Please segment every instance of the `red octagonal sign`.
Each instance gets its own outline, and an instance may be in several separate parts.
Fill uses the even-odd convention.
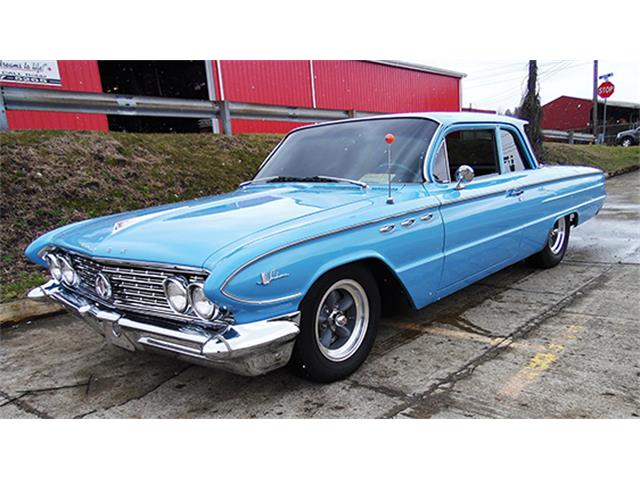
[[[597,90],[598,95],[602,98],[607,98],[611,96],[614,92],[615,89],[614,84],[608,81],[604,81],[606,82],[601,83]]]

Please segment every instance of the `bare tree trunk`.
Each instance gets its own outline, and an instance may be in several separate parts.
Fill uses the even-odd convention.
[[[519,111],[520,118],[527,120],[529,123],[525,128],[527,132],[529,139],[536,154],[539,157],[543,156],[542,145],[543,138],[541,129],[542,117],[542,108],[540,103],[540,99],[538,91],[537,72],[537,62],[534,60],[529,60],[529,72],[528,76],[527,89],[523,97]]]

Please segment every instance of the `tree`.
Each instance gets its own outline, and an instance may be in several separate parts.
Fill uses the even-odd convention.
[[[519,117],[529,122],[525,128],[533,148],[538,156],[542,156],[542,140],[543,138],[541,129],[542,117],[542,109],[538,90],[537,73],[537,62],[534,60],[530,60],[527,87],[520,106],[517,111]]]

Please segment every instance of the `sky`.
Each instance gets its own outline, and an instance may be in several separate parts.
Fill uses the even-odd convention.
[[[516,61],[476,61],[418,60],[417,63],[459,71],[467,74],[462,83],[462,99],[463,107],[468,107],[492,109],[502,113],[507,109],[513,110],[520,102],[526,83],[528,60]],[[560,96],[565,95],[586,98],[592,98],[593,72],[593,60],[538,60],[540,97],[543,105]],[[640,103],[640,62],[631,62],[599,60],[599,74],[614,72],[610,80],[616,87],[610,100],[627,101]]]

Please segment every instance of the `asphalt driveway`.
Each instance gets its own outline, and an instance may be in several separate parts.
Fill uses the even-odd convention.
[[[606,206],[595,219],[572,231],[567,258],[552,270],[537,270],[517,264],[418,312],[384,320],[373,353],[363,367],[348,379],[325,386],[304,381],[284,370],[256,378],[244,378],[145,353],[132,354],[106,344],[83,323],[64,314],[0,330],[0,418],[27,417],[148,417],[281,418],[426,417],[553,417],[623,418],[640,416],[640,316],[638,312],[640,275],[640,171],[609,179]]]

